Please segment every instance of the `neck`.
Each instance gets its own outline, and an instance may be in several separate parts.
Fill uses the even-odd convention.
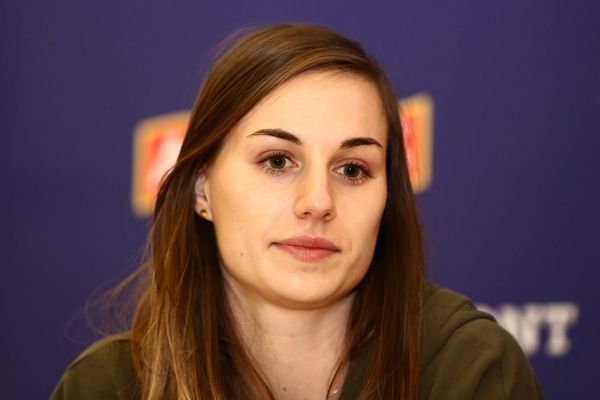
[[[307,310],[290,309],[244,295],[243,291],[238,287],[229,285],[227,296],[232,309],[233,316],[237,323],[240,336],[247,352],[254,361],[277,399],[287,399],[326,398],[330,384],[338,367],[339,361],[345,349],[346,329],[354,297],[351,294],[328,306]],[[340,387],[343,380],[343,373],[341,379],[336,379],[332,387]]]

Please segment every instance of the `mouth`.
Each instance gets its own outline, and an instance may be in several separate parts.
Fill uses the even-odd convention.
[[[304,236],[300,236],[287,239],[283,241],[273,243],[274,246],[286,252],[293,257],[301,261],[319,261],[340,252],[340,248],[335,245],[331,242],[323,238]]]

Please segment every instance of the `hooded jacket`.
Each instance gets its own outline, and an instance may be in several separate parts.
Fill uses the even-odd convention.
[[[537,379],[520,347],[511,335],[497,324],[492,316],[476,309],[470,300],[461,295],[433,284],[428,284],[423,311],[423,344],[419,383],[419,400],[463,400],[467,399],[504,400],[531,400],[542,399],[542,393]],[[139,383],[132,364],[129,334],[125,333],[105,338],[95,343],[83,352],[67,369],[51,396],[51,400],[98,399],[130,400],[139,398]],[[348,400],[356,399],[368,366],[369,353],[366,349],[350,366],[341,394],[341,399]]]

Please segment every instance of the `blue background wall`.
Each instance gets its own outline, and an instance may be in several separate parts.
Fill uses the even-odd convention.
[[[0,3],[1,91],[2,156],[0,160],[1,251],[4,258],[0,282],[2,316],[0,369],[3,399],[46,398],[69,362],[90,339],[77,315],[91,292],[135,267],[149,221],[134,217],[130,207],[132,129],[141,118],[190,107],[212,47],[230,31],[246,23],[298,21],[321,23],[357,39],[382,62],[402,97],[425,90],[435,101],[433,184],[418,200],[428,236],[429,277],[499,311],[510,304],[514,319],[538,335],[539,347],[530,353],[548,399],[588,399],[600,392],[596,357],[600,356],[597,332],[600,328],[599,298],[600,174],[597,158],[600,142],[600,1],[417,2],[279,1],[228,2],[168,1],[8,1]],[[579,314],[562,332],[571,346],[561,356],[549,356],[543,347],[552,335],[551,325],[530,318],[525,310],[570,302]]]

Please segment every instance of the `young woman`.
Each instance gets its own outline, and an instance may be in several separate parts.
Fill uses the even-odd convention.
[[[424,282],[422,238],[407,170],[396,98],[388,80],[374,60],[367,56],[359,44],[322,27],[307,25],[278,25],[245,34],[213,64],[199,93],[178,161],[163,181],[156,201],[148,261],[138,273],[143,286],[131,332],[106,338],[91,346],[69,367],[53,394],[53,399],[450,399],[533,399],[541,397],[536,378],[515,341],[487,315],[477,311],[466,298]]]

